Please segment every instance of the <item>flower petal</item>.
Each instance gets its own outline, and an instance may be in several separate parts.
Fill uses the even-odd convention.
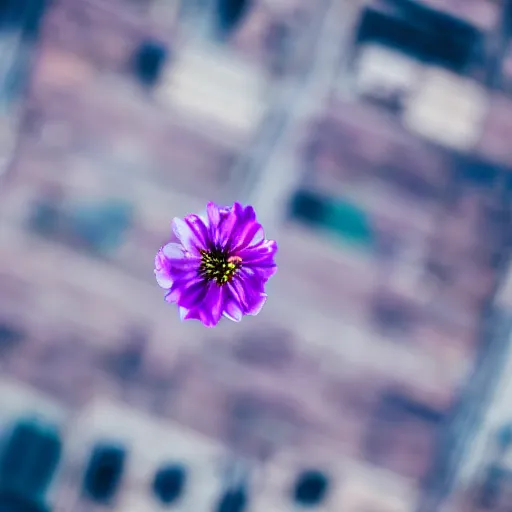
[[[181,290],[178,288],[176,288],[171,285],[170,289],[168,291],[165,296],[165,301],[169,303],[177,303],[178,300],[181,294]]]
[[[207,215],[210,234],[210,240],[212,245],[221,249],[228,249],[232,238],[232,233],[238,220],[232,208],[220,208],[214,203],[210,202],[207,206]]]
[[[186,257],[183,248],[177,243],[168,243],[161,249],[164,256],[168,259],[180,259]]]
[[[204,301],[204,305],[202,308],[206,315],[207,322],[203,321],[204,324],[208,327],[212,327],[218,324],[224,309],[224,288],[213,282],[211,282],[208,288],[208,292]]]
[[[235,202],[232,209],[241,222],[244,224],[256,221],[256,216],[254,208],[251,206],[247,206],[245,207],[238,202]]]
[[[160,249],[155,258],[155,274],[158,284],[167,290],[164,300],[177,303],[181,320],[198,319],[207,327],[212,327],[218,324],[222,316],[236,322],[240,321],[244,315],[257,315],[266,301],[265,282],[276,272],[277,268],[274,258],[277,248],[275,241],[265,240],[263,228],[257,221],[253,207],[235,202],[232,207],[221,207],[210,201],[203,216],[189,215],[182,220],[175,218],[173,222],[173,231],[180,244],[170,243]],[[202,257],[202,250],[220,250],[223,257],[240,257],[241,265],[230,282],[223,285],[205,279],[200,272]]]
[[[202,311],[198,308],[194,308],[190,309],[183,308],[186,313],[184,317],[185,320],[196,319],[202,321],[203,315]]]
[[[225,317],[232,321],[236,322],[240,322],[243,316],[243,311],[241,305],[234,300],[228,300],[225,305],[225,309],[223,315]]]
[[[228,211],[221,216],[221,220],[218,226],[216,242],[219,247],[229,252],[231,251],[232,240],[234,240],[233,233],[235,230],[237,225],[238,219],[234,211],[232,209]]]
[[[187,216],[183,220],[175,217],[173,220],[173,232],[187,251],[195,255],[199,255],[199,250],[207,248],[209,245],[209,235],[208,230],[202,219],[197,215],[192,214]]]
[[[170,274],[170,266],[168,262],[163,253],[163,247],[157,253],[155,257],[155,267],[154,271],[157,282],[160,287],[167,289],[171,287],[173,282],[172,278]]]
[[[160,267],[165,268],[171,280],[187,278],[191,279],[196,278],[201,261],[199,257],[195,257],[187,256],[183,247],[175,243],[169,243],[161,249],[157,255]],[[157,260],[155,260],[155,268],[158,270]]]
[[[265,280],[261,278],[259,274],[245,267],[239,274],[240,277],[238,281],[245,290],[245,309],[244,313],[247,315],[255,315],[259,313],[265,302],[267,296],[264,292],[264,286]]]
[[[259,281],[264,284],[269,280],[269,278],[277,272],[277,266],[261,267],[257,267],[253,268],[247,265],[240,270],[241,274],[247,278],[255,279]]]
[[[258,275],[259,277],[265,281],[268,281],[277,271],[277,264],[276,266],[275,264],[267,267],[260,266],[253,269]]]
[[[237,255],[241,257],[243,261],[251,264],[264,263],[268,263],[271,259],[273,262],[273,258],[277,252],[278,249],[277,244],[274,240],[265,240],[254,246],[249,247],[243,250],[238,252]]]
[[[239,203],[235,202],[232,207],[228,209],[228,215],[226,215],[219,226],[220,236],[220,245],[230,251],[233,251],[234,249],[239,247],[241,241],[244,237],[244,233],[248,226],[255,223],[256,217],[253,207],[250,206],[244,207]]]
[[[277,266],[274,260],[274,256],[277,251],[277,245],[275,241],[271,240],[265,240],[256,246],[247,248],[241,251],[237,254],[242,260],[244,268],[249,268],[255,271],[264,279],[267,280],[277,272]]]
[[[241,226],[239,225],[232,235],[233,239],[231,246],[231,250],[234,252],[238,252],[248,247],[256,245],[264,240],[264,232],[262,226],[256,222],[250,222]]]
[[[218,225],[220,222],[221,217],[221,213],[219,208],[215,203],[211,202],[210,201],[207,205],[207,215],[209,222],[210,228],[211,228],[215,229]]]
[[[224,299],[225,293],[223,288],[214,283],[211,283],[207,286],[205,286],[206,294],[204,300],[189,308],[181,306],[180,309],[180,317],[182,320],[195,319],[199,320],[207,327],[213,327],[217,325],[222,315],[224,306]]]
[[[173,282],[169,275],[164,272],[157,272],[155,269],[154,273],[155,271],[156,280],[159,286],[164,289],[170,289],[172,285]]]
[[[173,281],[178,280],[194,280],[199,277],[199,269],[201,260],[198,258],[192,258],[190,257],[188,258],[168,259],[167,262],[169,275],[170,275]]]
[[[246,271],[242,271],[237,277],[227,284],[227,287],[230,294],[230,299],[240,306],[244,314],[258,314],[253,311],[259,312],[265,300],[266,296],[264,292],[264,280],[260,278],[257,274]]]
[[[232,281],[227,283],[226,286],[228,290],[229,294],[228,300],[233,302],[236,304],[245,312],[246,306],[246,301],[245,290],[241,283],[239,279],[233,279]]]
[[[179,298],[177,301],[178,305],[190,309],[195,307],[205,299],[208,289],[204,280],[198,277],[194,280],[181,279],[174,282],[170,292],[174,293],[175,292],[179,294]]]
[[[255,316],[260,312],[263,307],[265,303],[267,298],[267,294],[263,293],[257,294],[251,294],[248,302],[249,304],[245,314]]]

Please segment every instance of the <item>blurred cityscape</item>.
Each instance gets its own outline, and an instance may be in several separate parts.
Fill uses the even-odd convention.
[[[512,512],[512,273],[510,267],[512,168],[512,0],[0,0],[0,512],[156,512],[162,510],[202,512],[293,512],[307,509],[324,512]],[[171,218],[202,210],[209,199],[225,205],[236,200],[254,205],[268,236],[279,242],[278,272],[268,285],[269,300],[260,315],[209,329],[196,322],[180,322],[176,308],[165,303],[153,275],[154,253],[169,239]]]

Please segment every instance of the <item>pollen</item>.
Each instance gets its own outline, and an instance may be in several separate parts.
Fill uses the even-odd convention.
[[[218,285],[223,285],[231,281],[234,276],[241,266],[243,260],[238,256],[230,256],[221,250],[215,249],[210,251],[204,250],[201,251],[201,262],[199,272],[207,281],[215,281]]]

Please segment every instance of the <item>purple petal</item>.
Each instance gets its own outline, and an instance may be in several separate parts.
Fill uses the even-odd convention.
[[[207,205],[207,215],[209,222],[209,226],[214,229],[217,227],[220,222],[221,217],[221,213],[219,208],[215,203],[211,202],[210,201]]]
[[[249,271],[251,269],[243,269],[241,273],[241,279],[238,280],[240,284],[245,290],[245,314],[250,315],[255,315],[259,313],[265,302],[267,296],[264,292],[264,282],[257,273]]]
[[[170,277],[173,281],[176,279],[192,279],[196,277],[200,266],[201,260],[199,257],[186,256],[184,249],[179,244],[169,243],[160,250],[157,257],[160,257],[160,265],[165,268]]]
[[[202,321],[202,313],[200,309],[196,308],[188,309],[184,308],[180,308],[185,312],[185,316],[183,318],[184,320],[195,319]]]
[[[218,226],[217,232],[217,236],[215,241],[220,247],[229,251],[231,250],[231,248],[233,237],[233,233],[236,228],[237,223],[238,219],[236,215],[232,209],[222,216],[221,220]]]
[[[193,308],[199,304],[205,299],[208,289],[204,280],[199,277],[195,278],[197,279],[191,280],[182,279],[174,281],[173,285],[170,291],[172,294],[177,293],[179,297],[177,301],[178,305],[189,309]]]
[[[226,302],[225,309],[223,315],[230,320],[236,322],[240,322],[243,316],[243,312],[242,308],[239,303],[231,299]]]
[[[207,215],[209,223],[210,235],[210,240],[213,245],[225,249],[229,249],[233,231],[238,221],[238,219],[232,208],[219,208],[216,204],[209,202],[207,208]]]
[[[254,246],[263,241],[264,239],[264,232],[262,226],[256,222],[250,222],[243,225],[239,222],[236,230],[233,231],[232,237],[233,239],[231,249],[234,252],[238,252],[248,247]]]
[[[167,275],[164,273],[157,273],[157,271],[155,271],[156,280],[159,286],[164,289],[168,289],[171,288],[173,282],[171,278]]]
[[[257,294],[251,294],[248,307],[246,311],[246,315],[256,316],[261,310],[265,303],[267,298],[267,294],[263,293]]]
[[[205,326],[210,327],[215,327],[211,319],[202,308],[193,308],[189,309],[185,308],[180,308],[180,316],[181,320],[189,320],[193,319],[201,321]]]
[[[239,275],[245,278],[249,278],[258,280],[262,283],[266,283],[277,271],[277,265],[266,267],[252,267],[245,265],[241,270]]]
[[[253,311],[259,311],[263,305],[266,295],[264,292],[264,281],[259,276],[254,273],[243,272],[235,279],[226,285],[229,292],[228,300],[235,302],[242,310],[244,314],[257,314]]]
[[[209,202],[207,205],[207,215],[209,234],[209,238],[211,245],[216,246],[219,244],[219,225],[221,221],[221,213],[219,208],[214,202]]]
[[[213,327],[217,325],[222,315],[224,307],[224,297],[225,293],[223,288],[215,283],[211,283],[207,286],[205,285],[206,294],[204,299],[193,306],[189,308],[180,306],[180,316],[182,320],[195,319],[199,320],[207,327]]]
[[[164,256],[168,259],[181,259],[185,257],[184,249],[177,243],[168,243],[161,249]]]
[[[233,206],[233,210],[242,223],[246,224],[247,223],[256,221],[256,215],[253,207],[249,206],[243,207],[239,202],[235,202]]]
[[[173,218],[173,232],[187,251],[197,256],[199,255],[199,250],[208,247],[209,243],[209,235],[208,230],[202,219],[197,215],[188,215],[183,220],[178,218]]]
[[[249,264],[267,263],[271,260],[273,263],[273,259],[278,250],[277,243],[273,240],[265,240],[257,245],[249,247],[245,249],[238,252],[237,255],[241,257],[243,261]]]
[[[261,310],[266,300],[267,295],[266,295],[263,290],[262,280],[252,278],[243,280],[241,279],[233,280],[229,288],[235,303],[239,304],[245,315],[257,315]],[[253,282],[249,286],[249,281]]]
[[[235,202],[233,207],[227,208],[221,210],[220,221],[215,232],[216,238],[215,242],[221,247],[226,249],[232,251],[234,247],[238,246],[239,242],[248,223],[253,223],[256,219],[253,207],[248,207],[244,208],[240,203]]]
[[[212,327],[218,324],[224,309],[224,297],[225,293],[223,287],[213,282],[209,284],[209,285],[207,294],[202,308],[209,323],[202,322],[208,327]]]
[[[189,280],[194,280],[199,277],[198,270],[199,272],[200,262],[201,260],[198,258],[180,258],[178,259],[168,259],[167,262],[169,273],[173,281],[178,280],[186,281]]]
[[[233,209],[238,219],[237,227],[232,236],[237,239],[236,249],[238,250],[248,245],[257,243],[257,240],[263,240],[264,238],[263,230],[261,226],[256,220],[256,215],[253,207],[251,206],[244,207],[238,203],[235,203]]]
[[[175,288],[173,288],[172,284],[170,288],[164,297],[166,302],[171,303],[177,303],[178,300],[181,294],[180,290]]]
[[[246,301],[245,290],[241,283],[239,279],[232,279],[234,280],[226,284],[228,291],[228,301],[236,303],[245,313],[246,305]]]
[[[277,272],[277,266],[274,260],[274,256],[277,251],[277,245],[275,241],[271,240],[265,240],[256,246],[247,248],[237,253],[242,259],[244,268],[248,268],[257,272],[263,279],[267,280]]]
[[[240,321],[244,315],[257,315],[266,301],[265,282],[278,270],[274,258],[277,251],[277,244],[273,241],[265,240],[263,228],[257,221],[253,207],[235,202],[232,207],[220,207],[211,201],[207,206],[205,216],[189,215],[182,220],[174,218],[173,231],[180,244],[170,243],[160,249],[155,258],[155,275],[158,283],[167,290],[165,301],[177,303],[181,319],[199,319],[206,327],[212,327],[218,324],[222,316],[236,322]],[[221,249],[229,256],[238,256],[241,260],[241,267],[233,279],[225,285],[206,281],[200,273],[201,259],[201,249],[209,250],[215,248]]]
[[[277,265],[274,264],[274,265],[266,267],[260,266],[262,267],[256,267],[253,269],[256,274],[262,279],[266,282],[267,281],[277,272]]]
[[[157,253],[155,257],[155,267],[154,271],[157,282],[160,287],[167,289],[171,287],[173,281],[170,274],[170,267],[168,262],[163,253],[163,247]]]

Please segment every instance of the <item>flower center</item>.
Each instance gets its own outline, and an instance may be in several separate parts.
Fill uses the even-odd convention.
[[[229,256],[222,250],[215,249],[209,251],[201,250],[201,255],[202,259],[199,270],[200,274],[208,281],[215,281],[218,285],[223,285],[231,281],[235,274],[241,266],[242,260],[239,256]]]

